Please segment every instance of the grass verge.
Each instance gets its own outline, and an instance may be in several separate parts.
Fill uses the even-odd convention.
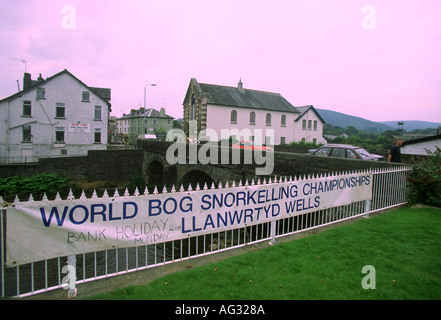
[[[398,210],[293,241],[279,244],[259,251],[248,253],[215,263],[168,275],[143,285],[132,286],[91,298],[96,299],[195,300],[232,300],[337,299],[387,300],[398,299],[441,299],[441,245],[441,210],[433,208],[414,209],[404,208]],[[369,284],[375,283],[375,289],[363,289],[362,282],[364,277],[370,278]],[[362,268],[367,265],[373,266],[375,270],[375,280],[372,272],[362,273]]]

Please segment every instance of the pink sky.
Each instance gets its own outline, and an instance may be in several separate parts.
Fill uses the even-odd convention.
[[[0,0],[0,99],[17,92],[17,78],[22,86],[24,64],[11,58],[26,59],[28,71],[35,80],[40,72],[46,78],[66,68],[89,86],[107,87],[112,89],[112,115],[119,116],[143,105],[144,84],[157,83],[156,87],[147,87],[147,107],[165,107],[167,113],[176,118],[182,117],[182,104],[190,79],[194,76],[199,82],[235,86],[241,77],[245,88],[280,93],[295,106],[312,104],[316,107],[345,113],[375,121],[400,120],[422,120],[441,123],[441,26],[439,21],[441,5],[440,0],[220,0],[129,0],[123,1],[47,0],[41,1],[19,0],[12,1]],[[71,11],[62,11],[68,5],[75,9],[74,20]],[[368,30],[365,23],[374,28]]]

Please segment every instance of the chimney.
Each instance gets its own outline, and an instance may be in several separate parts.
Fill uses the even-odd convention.
[[[165,108],[162,107],[160,110],[160,117],[165,117]]]
[[[32,85],[31,74],[29,73],[24,73],[23,84],[23,90],[26,90],[32,87]]]
[[[38,79],[37,78],[38,82],[43,82],[44,79],[43,78],[41,73],[40,72]]]

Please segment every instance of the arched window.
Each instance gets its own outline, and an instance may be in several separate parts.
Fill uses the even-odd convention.
[[[251,125],[255,125],[255,112],[250,112],[250,116],[249,123]]]
[[[266,115],[266,126],[271,126],[271,115],[272,114],[268,113]]]
[[[286,127],[286,115],[282,114],[281,119],[281,125],[282,127]]]
[[[236,110],[232,110],[231,112],[231,116],[230,123],[233,124],[237,124],[237,112]]]
[[[188,120],[195,120],[196,118],[196,102],[195,97],[193,94],[191,100],[190,115],[190,119]]]

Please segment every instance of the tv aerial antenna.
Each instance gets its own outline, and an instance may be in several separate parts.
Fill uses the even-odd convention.
[[[27,61],[24,59],[19,59],[11,57],[11,59],[19,61],[23,63],[24,63],[25,67],[25,74],[27,71]]]

